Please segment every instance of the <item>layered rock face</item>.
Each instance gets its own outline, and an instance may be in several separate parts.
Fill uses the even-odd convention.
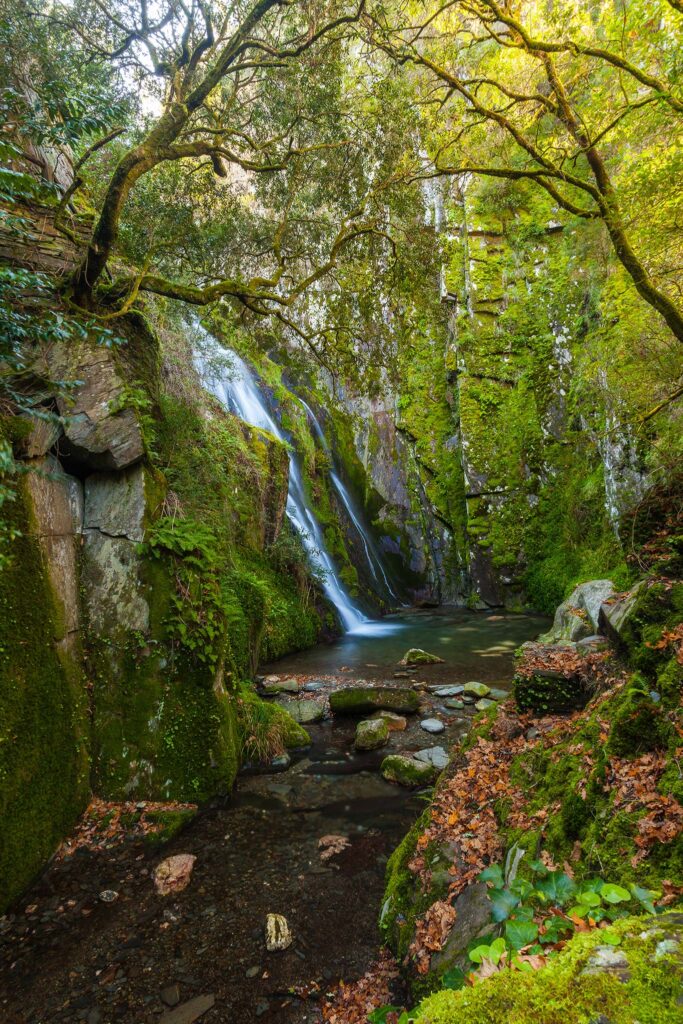
[[[242,680],[261,651],[280,653],[316,639],[316,614],[303,609],[291,580],[281,584],[270,554],[282,531],[288,482],[287,455],[281,443],[251,430],[207,401],[197,386],[194,408],[164,402],[156,338],[134,317],[122,326],[123,344],[117,352],[90,341],[42,359],[39,368],[49,378],[76,382],[30,416],[5,417],[0,424],[2,436],[12,442],[17,468],[16,498],[5,505],[15,539],[2,578],[0,641],[1,796],[0,906],[17,894],[43,864],[93,791],[107,798],[201,799],[230,788],[242,756],[237,697]],[[233,568],[227,575],[227,542],[192,514],[211,496],[214,522],[230,534]],[[152,436],[169,441],[163,459],[153,448]],[[181,523],[187,549],[172,549]],[[197,462],[188,468],[182,461],[195,453]],[[205,617],[211,616],[211,632],[202,631]],[[149,546],[158,529],[163,542]],[[234,508],[236,490],[242,505]]]

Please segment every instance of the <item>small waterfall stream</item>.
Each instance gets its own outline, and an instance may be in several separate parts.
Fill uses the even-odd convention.
[[[307,501],[300,467],[295,452],[289,447],[289,489],[287,501],[287,513],[301,537],[312,566],[319,571],[324,592],[335,607],[346,632],[372,634],[386,631],[390,625],[370,621],[352,600],[340,579],[333,561],[325,545],[321,527]],[[248,364],[234,352],[228,351],[233,369],[229,379],[215,379],[214,375],[206,372],[204,361],[198,356],[197,363],[204,386],[229,409],[250,425],[266,430],[284,443],[288,443],[263,398],[254,373]],[[321,428],[311,410],[302,402],[313,421],[314,426],[327,450],[327,443]],[[365,534],[346,500],[342,498],[365,543]],[[333,484],[338,489],[343,486],[333,475]],[[368,560],[372,567],[369,548],[366,543]]]

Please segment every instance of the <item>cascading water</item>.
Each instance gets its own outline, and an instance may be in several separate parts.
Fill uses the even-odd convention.
[[[328,598],[336,608],[346,632],[364,632],[373,625],[352,601],[340,580],[333,562],[325,546],[320,525],[308,506],[299,465],[295,455],[290,448],[289,463],[289,488],[287,502],[287,514],[301,536],[311,563],[320,572],[323,588]],[[288,443],[264,401],[251,368],[235,352],[229,352],[233,369],[229,379],[215,380],[212,374],[207,374],[202,360],[198,359],[199,370],[205,385],[223,404],[250,425],[269,431],[282,442]]]
[[[381,560],[373,541],[363,527],[352,498],[347,489],[335,472],[330,472],[330,480],[361,540],[371,574],[381,588],[381,579],[388,594],[397,601],[398,598],[388,578]],[[323,430],[314,412],[306,402],[299,397],[299,401],[305,410],[317,436],[325,452],[331,456],[329,445]]]

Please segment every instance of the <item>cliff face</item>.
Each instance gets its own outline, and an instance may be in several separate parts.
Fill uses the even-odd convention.
[[[69,387],[37,388],[33,415],[5,413],[0,421],[1,439],[12,446],[13,460],[3,479],[10,494],[1,511],[9,539],[0,571],[2,611],[0,618],[0,906],[16,895],[42,865],[85,804],[91,789],[107,799],[201,799],[229,790],[242,757],[242,681],[250,677],[260,657],[271,658],[315,641],[322,625],[303,562],[284,515],[288,484],[288,457],[284,446],[270,435],[247,427],[202,392],[182,333],[169,338],[164,349],[144,319],[136,314],[117,323],[118,344],[107,346],[95,337],[46,348],[35,338],[33,379],[71,382]]]

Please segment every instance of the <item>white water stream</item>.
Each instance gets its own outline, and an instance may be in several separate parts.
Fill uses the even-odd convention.
[[[286,512],[289,518],[300,534],[311,564],[319,572],[324,593],[336,608],[345,631],[367,635],[378,635],[398,627],[392,624],[372,621],[354,603],[340,579],[333,561],[325,545],[321,527],[307,502],[300,467],[295,453],[289,445],[289,487]],[[210,373],[201,357],[197,357],[197,365],[205,387],[229,409],[250,425],[268,431],[284,444],[288,443],[266,404],[257,383],[256,377],[250,366],[234,352],[227,352],[232,363],[232,372],[228,378],[217,379]],[[321,428],[311,410],[306,406],[318,433],[327,447]],[[360,526],[347,504],[349,512],[365,543],[365,537]],[[369,563],[370,554],[366,544]]]

